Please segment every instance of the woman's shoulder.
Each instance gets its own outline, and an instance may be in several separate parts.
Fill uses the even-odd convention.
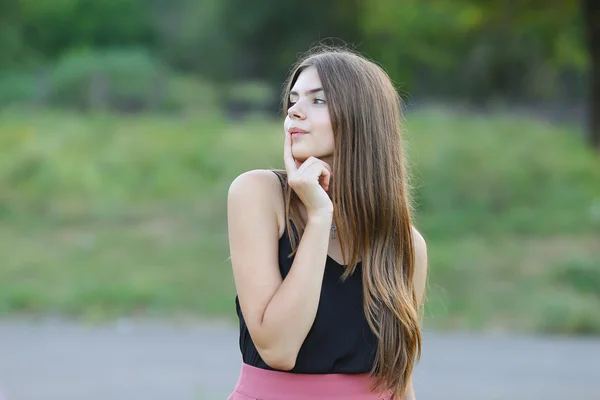
[[[428,267],[427,244],[422,234],[412,225],[412,230],[414,249],[415,260],[414,269],[414,281],[418,303],[421,304],[423,300],[426,284],[428,272]]]
[[[254,169],[242,173],[235,178],[230,185],[228,195],[229,199],[238,198],[244,202],[246,207],[265,207],[274,211],[280,228],[285,225],[283,224],[285,208],[281,182],[279,176],[285,177],[285,171],[278,170]]]
[[[230,186],[230,190],[255,191],[260,190],[268,192],[272,191],[276,188],[281,193],[281,185],[279,176],[282,176],[282,171],[276,170],[255,169],[253,170],[246,171],[235,177]]]
[[[413,242],[417,252],[422,251],[420,252],[426,251],[426,242],[423,236],[417,229],[413,224],[412,229]]]

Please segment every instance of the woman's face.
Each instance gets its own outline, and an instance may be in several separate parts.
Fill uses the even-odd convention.
[[[301,72],[290,92],[290,106],[284,124],[285,131],[292,133],[292,154],[297,161],[303,162],[311,156],[321,159],[330,163],[334,150],[334,137],[328,107],[319,76],[315,67],[311,66]]]

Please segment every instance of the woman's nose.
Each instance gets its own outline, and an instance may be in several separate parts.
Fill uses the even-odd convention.
[[[305,118],[305,114],[302,111],[298,106],[298,103],[296,103],[288,109],[288,116],[293,119],[301,119]]]

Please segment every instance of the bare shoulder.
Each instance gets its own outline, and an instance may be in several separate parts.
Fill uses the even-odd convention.
[[[230,194],[232,190],[237,191],[255,191],[259,189],[268,190],[280,189],[280,185],[279,180],[273,171],[269,170],[257,169],[244,172],[237,176],[232,182],[230,186]]]
[[[415,258],[414,271],[414,282],[418,303],[421,304],[424,296],[427,278],[428,268],[427,245],[425,240],[420,232],[413,226],[412,228]]]
[[[243,203],[247,206],[266,206],[266,208],[274,211],[277,221],[278,231],[282,234],[282,229],[284,217],[284,202],[279,179],[272,170],[257,169],[244,172],[236,177],[230,185],[228,195],[229,204],[238,202]]]
[[[412,228],[413,240],[416,255],[426,256],[427,250],[427,245],[425,240],[421,233],[413,226]]]

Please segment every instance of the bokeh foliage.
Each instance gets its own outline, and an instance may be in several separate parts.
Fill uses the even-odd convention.
[[[278,90],[293,58],[319,41],[340,45],[338,38],[382,64],[404,91],[422,96],[464,97],[477,103],[489,99],[551,100],[564,97],[582,99],[585,93],[583,79],[588,61],[579,2],[575,1],[516,1],[509,6],[503,1],[395,0],[335,0],[328,2],[308,0],[299,5],[295,3],[266,0],[251,3],[241,0],[151,0],[59,0],[51,2],[21,0],[1,4],[0,70],[29,68],[33,71],[52,63],[71,51],[142,48],[173,70],[196,74],[214,81],[265,80]]]

